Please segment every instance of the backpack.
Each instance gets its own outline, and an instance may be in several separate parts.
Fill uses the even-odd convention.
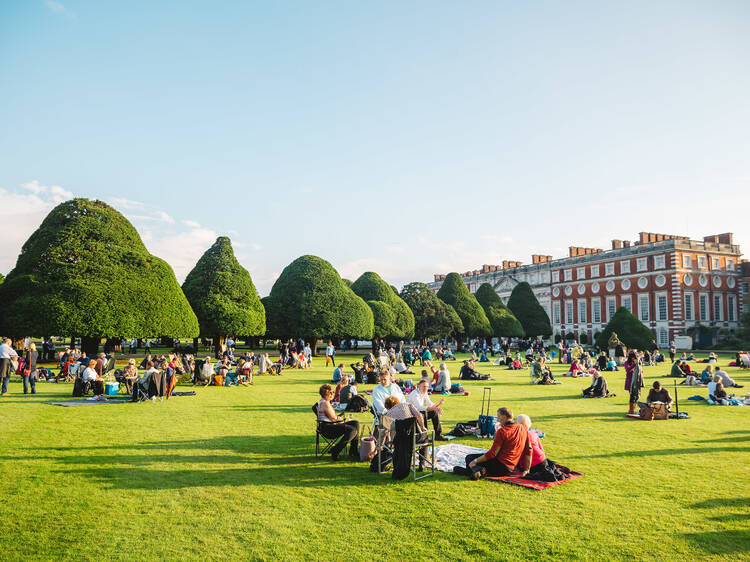
[[[356,395],[351,397],[348,403],[345,411],[350,412],[365,412],[369,411],[370,407],[367,401],[362,396]]]
[[[457,383],[453,383],[450,388],[450,392],[453,393],[463,394],[465,391],[461,384]]]

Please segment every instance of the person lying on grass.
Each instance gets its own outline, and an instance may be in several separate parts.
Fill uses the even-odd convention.
[[[721,381],[724,387],[731,387],[742,388],[742,385],[737,384],[733,379],[731,379],[725,371],[719,367],[716,370],[716,375],[721,376]]]
[[[473,480],[477,480],[485,476],[508,476],[517,466],[521,471],[521,477],[528,475],[531,464],[533,451],[527,427],[513,421],[513,412],[508,408],[502,407],[497,410],[497,416],[500,426],[496,431],[491,448],[483,454],[471,454],[466,456],[465,461],[466,467],[454,466],[454,473],[466,475]]]

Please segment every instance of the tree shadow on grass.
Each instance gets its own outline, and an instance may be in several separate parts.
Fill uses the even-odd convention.
[[[731,529],[691,533],[687,533],[682,536],[694,543],[705,552],[710,554],[719,555],[747,553],[750,548],[750,532],[745,528],[740,529]],[[722,523],[735,522],[745,522],[750,516],[747,510],[750,505],[750,498],[717,498],[696,503],[688,506],[692,509],[722,509],[722,513],[708,519]],[[726,508],[739,510],[735,513],[725,513]]]
[[[626,457],[651,456],[678,455],[729,452],[750,452],[750,447],[690,447],[686,446],[686,448],[680,449],[660,449],[632,451],[625,451],[592,455],[580,455],[569,458],[575,459],[588,458],[586,459],[597,458]]]

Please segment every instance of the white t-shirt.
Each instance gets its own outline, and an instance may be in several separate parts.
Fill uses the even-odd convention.
[[[407,398],[407,402],[411,403],[421,412],[426,411],[426,409],[434,405],[427,393],[423,394],[417,389],[415,389],[411,392],[410,392]]]
[[[84,371],[82,378],[83,382],[90,382],[96,380],[98,375],[97,374],[94,368],[90,367],[87,367]]]
[[[326,355],[329,356],[333,355],[334,353],[334,346],[332,345],[328,345],[326,348]]]

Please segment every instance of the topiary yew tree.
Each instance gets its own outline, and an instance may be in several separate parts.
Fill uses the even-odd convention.
[[[53,209],[24,245],[14,268],[0,287],[0,300],[3,304],[3,313],[0,317],[0,332],[17,336],[66,335],[81,336],[83,347],[87,354],[96,353],[100,339],[104,337],[146,337],[166,334],[177,337],[194,337],[198,335],[198,322],[169,265],[148,252],[136,230],[122,214],[103,202],[79,198],[62,203]]]
[[[524,337],[524,331],[522,325],[509,309],[505,305],[489,283],[483,283],[475,293],[475,297],[484,310],[489,320],[494,335],[500,337]]]
[[[297,259],[286,267],[273,285],[270,295],[262,301],[266,308],[268,329],[277,338],[302,337],[310,341],[314,354],[319,339],[352,337],[371,340],[374,326],[372,309],[348,287],[330,263],[316,256],[306,255]]]
[[[453,307],[460,318],[464,329],[462,336],[475,337],[490,336],[493,330],[483,309],[476,299],[469,291],[459,274],[453,272],[448,274],[438,292],[437,297]]]
[[[396,340],[413,338],[415,322],[414,315],[409,307],[393,288],[384,281],[376,272],[364,272],[351,286],[351,290],[367,302],[373,311],[374,317],[374,346],[378,339],[387,339]],[[381,303],[376,306],[372,303]]]
[[[198,318],[201,336],[213,338],[216,355],[219,356],[228,336],[259,336],[265,334],[266,329],[265,310],[261,303],[250,275],[236,260],[229,237],[219,237],[216,241],[202,256],[187,276],[182,286],[183,291]]]
[[[642,350],[649,349],[651,342],[654,338],[652,331],[640,321],[640,320],[624,307],[619,307],[604,329],[598,336],[596,343],[600,349],[607,349],[609,340],[614,331],[617,335],[619,340],[627,347]]]
[[[535,337],[539,336],[548,337],[552,335],[552,329],[548,314],[540,304],[533,293],[530,285],[526,282],[522,282],[515,286],[508,301],[508,307],[521,324],[526,337]]]
[[[429,339],[446,338],[463,333],[463,324],[453,307],[440,300],[426,284],[418,282],[413,282],[403,287],[400,296],[410,308],[415,318],[415,336],[425,345]]]

